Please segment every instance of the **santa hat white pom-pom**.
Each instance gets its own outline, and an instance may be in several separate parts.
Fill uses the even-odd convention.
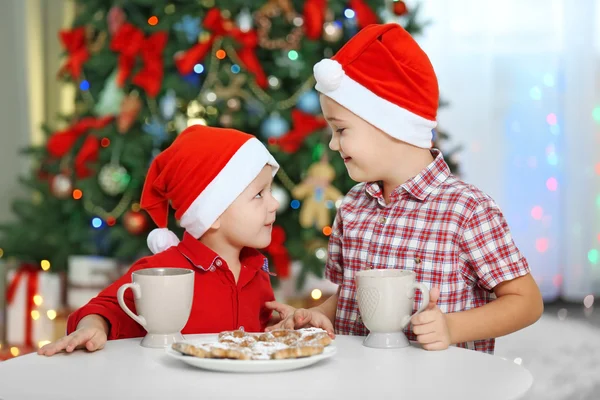
[[[151,231],[147,239],[147,244],[152,253],[156,254],[166,250],[171,247],[179,244],[179,240],[177,236],[171,231],[166,228],[159,228]]]
[[[326,92],[334,91],[339,87],[345,74],[345,73],[340,63],[331,59],[323,59],[314,66],[313,69],[314,74],[319,90]]]

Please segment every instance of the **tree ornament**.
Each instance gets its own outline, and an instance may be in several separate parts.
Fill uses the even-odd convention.
[[[135,235],[139,235],[146,231],[149,225],[148,220],[145,215],[141,212],[137,211],[128,211],[123,218],[123,224],[125,228],[130,234]]]
[[[119,133],[123,134],[129,131],[129,130],[135,121],[142,107],[142,104],[138,93],[135,91],[126,96],[123,101],[121,105],[121,110],[119,115],[117,119],[117,129]]]
[[[392,10],[394,14],[398,16],[402,16],[408,13],[408,9],[406,4],[403,0],[398,0],[393,2],[392,6]]]
[[[264,137],[269,138],[276,138],[281,136],[285,134],[289,129],[289,124],[287,120],[282,117],[278,112],[274,112],[266,119],[265,119],[261,125],[261,132]]]
[[[51,180],[51,193],[56,197],[60,199],[68,198],[71,194],[73,189],[72,180],[66,175],[61,173],[54,176]]]
[[[342,39],[343,35],[343,27],[341,23],[337,21],[331,21],[325,23],[323,27],[323,39],[330,43],[337,43]]]
[[[115,163],[111,163],[103,166],[100,171],[98,177],[98,181],[101,188],[105,193],[111,196],[115,196],[124,192],[129,184],[131,178],[125,168],[121,165]]]
[[[344,195],[331,184],[335,176],[335,170],[324,158],[322,160],[310,166],[307,172],[307,177],[298,185],[293,189],[292,194],[294,198],[303,200],[300,212],[299,219],[300,225],[305,228],[317,227],[320,230],[330,225],[331,221],[330,211],[328,207],[328,202],[335,202]]]
[[[303,35],[303,29],[302,24],[297,24],[301,17],[296,12],[290,0],[270,0],[262,7],[257,11],[255,15],[257,27],[257,32],[259,40],[259,46],[270,50],[281,49],[285,49],[289,50],[298,48]],[[284,37],[278,38],[274,38],[270,37],[272,23],[271,19],[281,16],[282,14],[292,28],[289,34]]]
[[[99,116],[119,115],[125,94],[122,88],[118,86],[116,79],[117,79],[117,71],[115,70],[109,77],[105,83],[105,85],[101,92],[97,103],[94,108],[94,113]]]

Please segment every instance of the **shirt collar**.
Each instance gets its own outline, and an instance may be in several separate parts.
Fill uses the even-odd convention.
[[[417,175],[398,187],[391,196],[393,198],[398,196],[402,190],[406,191],[410,195],[418,200],[423,201],[450,176],[450,170],[440,151],[432,148],[431,153],[434,157],[433,161]],[[375,198],[383,198],[382,186],[377,182],[371,182],[366,184],[366,193]]]
[[[185,231],[183,239],[177,246],[178,251],[196,267],[201,269],[207,271],[226,264],[224,260],[214,251]],[[252,269],[263,269],[266,262],[266,258],[260,252],[255,249],[249,248],[243,248],[240,254],[240,260],[243,266]]]

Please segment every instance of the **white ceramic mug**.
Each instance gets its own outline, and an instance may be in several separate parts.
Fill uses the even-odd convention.
[[[179,268],[148,268],[132,272],[132,283],[124,284],[118,289],[117,296],[119,304],[126,314],[136,321],[148,332],[140,344],[145,347],[166,347],[177,341],[183,340],[181,332],[190,317],[194,288],[194,270]],[[124,301],[124,293],[129,287],[133,291],[135,304],[138,315],[134,314],[127,306]]]
[[[402,331],[408,324],[413,314],[414,293],[417,288],[422,294],[422,303],[415,315],[426,309],[429,302],[429,290],[424,284],[416,282],[416,274],[412,271],[397,269],[374,269],[356,272],[357,296],[359,310],[362,321],[370,332],[364,342],[364,346],[379,348],[393,348],[409,346],[409,342]]]

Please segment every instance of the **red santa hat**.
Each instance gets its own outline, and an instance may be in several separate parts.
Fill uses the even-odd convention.
[[[152,161],[144,185],[141,198],[141,207],[145,209],[159,228],[152,231],[147,238],[148,246],[153,253],[158,253],[179,243],[177,236],[167,228],[169,205],[175,210],[175,216],[185,230],[195,238],[202,236],[218,218],[259,174],[266,164],[273,166],[273,176],[279,165],[261,142],[253,136],[236,130],[195,125],[185,129],[172,144]]]
[[[316,81],[316,90],[332,99],[366,121],[393,137],[416,146],[424,148],[431,147],[432,129],[436,127],[436,116],[439,98],[438,82],[433,68],[428,57],[406,30],[394,23],[379,25],[370,25],[360,31],[349,41],[330,59],[325,59],[314,65],[314,74]]]

